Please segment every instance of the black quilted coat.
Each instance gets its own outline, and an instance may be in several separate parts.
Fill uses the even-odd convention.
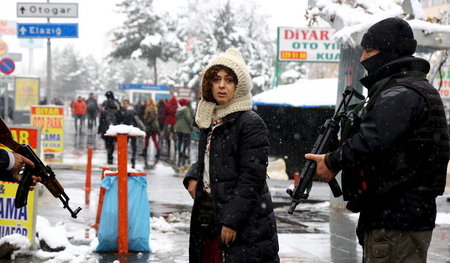
[[[221,249],[224,262],[279,262],[278,253],[278,243],[275,218],[271,198],[266,181],[266,171],[269,149],[268,132],[264,122],[254,111],[248,111],[232,113],[223,118],[223,124],[213,130],[210,151],[210,176],[213,211],[218,231],[224,225],[237,231],[237,239],[228,245],[222,244]],[[198,162],[192,165],[183,182],[186,188],[190,179],[198,180],[196,197],[194,201],[191,220],[190,247],[190,262],[200,262],[202,240],[198,217],[199,200],[204,193],[203,188],[204,151],[206,144],[207,135],[210,129],[203,129],[200,136]]]

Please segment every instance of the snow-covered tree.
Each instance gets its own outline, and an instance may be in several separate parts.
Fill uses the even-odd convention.
[[[111,53],[112,57],[121,59],[138,58],[146,61],[147,65],[154,69],[154,81],[156,85],[158,81],[157,59],[166,61],[176,54],[181,46],[174,32],[176,25],[176,21],[171,20],[167,13],[157,12],[153,9],[153,0],[125,0],[117,6],[121,7],[121,12],[126,14],[127,18],[122,27],[118,28],[114,33],[114,41],[117,46],[115,50]]]
[[[177,73],[173,78],[178,85],[186,85],[189,87],[198,87],[200,75],[211,58],[231,47],[234,47],[240,50],[248,66],[254,84],[254,88],[252,92],[257,93],[269,88],[273,72],[274,44],[266,30],[268,28],[265,16],[260,15],[259,7],[255,2],[249,1],[236,5],[231,1],[214,2],[213,8],[209,8],[210,5],[205,4],[201,7],[198,5],[196,0],[191,0],[186,7],[188,11],[180,15],[178,35],[182,39],[187,43],[186,51],[183,57],[179,61],[181,65]]]
[[[178,86],[198,87],[200,77],[202,72],[211,58],[231,47],[239,49],[247,63],[254,83],[254,88],[253,92],[258,93],[270,87],[274,69],[273,63],[275,46],[267,31],[266,16],[262,15],[258,4],[254,1],[241,2],[230,0],[188,0],[178,9],[173,8],[168,12],[156,9],[152,0],[124,0],[119,6],[122,13],[126,14],[127,18],[123,25],[115,31],[113,40],[117,47],[110,55],[114,58],[136,58],[144,60],[154,71],[153,82],[158,84],[158,80],[165,79]],[[176,72],[167,77],[163,76],[158,77],[157,64],[168,61],[175,61],[179,65]]]
[[[275,43],[268,31],[267,16],[261,12],[257,12],[259,9],[258,3],[249,1],[237,8],[241,10],[241,14],[238,18],[238,24],[241,25],[246,33],[242,38],[243,38],[239,46],[244,58],[247,59],[247,63],[253,82],[253,88],[252,93],[257,94],[271,87],[271,81],[274,76]]]
[[[230,1],[227,1],[223,8],[218,10],[218,13],[215,18],[214,25],[213,34],[217,42],[217,51],[222,52],[226,51],[230,47],[239,47],[239,42],[243,40],[241,38],[237,28],[235,26],[236,21],[235,16],[231,16],[234,10],[232,10],[230,5]]]
[[[87,86],[84,88],[86,89],[94,91],[102,91],[106,88],[104,88],[104,84],[103,69],[100,63],[96,61],[96,59],[91,55],[90,55],[84,59],[84,65],[83,65],[87,72],[86,77]]]
[[[417,52],[433,50],[437,54],[424,54],[416,53],[416,56],[421,56],[431,62],[431,70],[427,77],[432,81],[438,72],[439,64],[445,59],[445,51],[436,51],[440,49],[444,50],[448,48],[440,39],[442,34],[448,34],[449,29],[447,25],[442,25],[438,23],[445,21],[444,17],[440,18],[432,17],[424,17],[422,8],[418,0],[406,0],[399,3],[389,0],[367,1],[369,0],[343,0],[336,2],[332,0],[311,0],[309,3],[310,7],[305,14],[311,24],[322,23],[324,21],[337,30],[334,36],[335,40],[345,46],[355,47],[359,44],[356,38],[359,34],[360,38],[363,32],[367,31],[368,28],[377,22],[388,17],[395,16],[405,18],[415,32],[415,37],[418,42],[418,47]],[[443,15],[448,13],[442,12]]]
[[[52,93],[54,97],[59,97],[67,99],[74,98],[76,90],[84,89],[88,89],[87,78],[88,73],[86,67],[84,66],[84,62],[83,58],[79,56],[72,45],[68,45],[61,50],[54,50],[52,58],[53,58],[52,67],[53,74],[52,87]]]

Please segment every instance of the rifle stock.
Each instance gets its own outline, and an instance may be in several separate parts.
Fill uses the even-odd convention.
[[[360,99],[364,99],[365,98],[350,86],[347,86],[343,94],[343,98],[335,113],[331,118],[326,120],[320,130],[319,135],[311,151],[312,154],[323,154],[327,152],[331,141],[337,134],[339,130],[339,123],[344,116],[345,118],[345,111],[341,112],[342,107],[346,107],[350,102],[353,95]],[[311,160],[307,160],[301,171],[299,181],[293,190],[287,188],[286,192],[291,196],[291,204],[288,213],[293,214],[297,205],[299,204],[301,199],[305,200],[309,197],[309,193],[312,187],[313,180],[316,170],[316,162]],[[328,184],[335,198],[342,195],[342,192],[338,182],[333,178]]]
[[[24,156],[33,162],[35,166],[34,168],[30,166],[26,165],[22,173],[18,188],[16,192],[15,207],[18,208],[25,206],[27,203],[29,189],[33,182],[32,176],[34,175],[41,178],[41,182],[52,194],[55,198],[59,198],[63,204],[65,209],[66,207],[73,218],[77,218],[77,214],[81,211],[80,207],[74,210],[69,207],[69,198],[50,167],[45,165],[35,153],[31,147],[27,144],[20,144],[13,140],[11,132],[0,116],[0,130],[1,134],[0,138],[0,142],[12,150]]]

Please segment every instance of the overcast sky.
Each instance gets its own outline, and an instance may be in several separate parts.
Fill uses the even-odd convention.
[[[106,37],[107,32],[116,27],[120,26],[123,19],[123,17],[113,11],[118,9],[114,6],[122,0],[59,0],[50,2],[57,3],[78,3],[78,18],[71,18],[51,19],[51,23],[79,23],[79,38],[66,39],[54,38],[51,40],[52,46],[62,47],[70,43],[85,56],[92,53],[98,60],[108,54],[108,43]],[[262,10],[270,15],[269,24],[272,32],[276,35],[276,27],[281,26],[302,26],[304,23],[304,15],[307,1],[285,0],[258,0],[257,2],[262,6]],[[17,2],[47,2],[44,0],[2,0],[0,11],[0,20],[11,20],[20,23],[46,23],[48,19],[42,18],[17,18]],[[28,62],[29,50],[24,48],[20,48],[18,39],[14,36],[5,35],[0,37],[8,44],[10,52],[18,53],[22,53],[23,57],[23,62],[17,64],[17,69],[22,72],[28,72],[29,65]],[[33,55],[35,68],[45,59],[46,53],[46,39],[45,39],[43,48],[35,50]],[[168,8],[179,5],[186,0],[154,0],[157,7]],[[237,1],[246,1],[244,0],[232,0],[232,2]]]

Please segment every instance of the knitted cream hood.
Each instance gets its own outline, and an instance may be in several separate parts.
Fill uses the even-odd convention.
[[[240,111],[244,111],[252,109],[252,102],[250,92],[252,84],[248,70],[240,52],[233,48],[229,48],[226,52],[211,60],[204,72],[205,72],[215,65],[222,65],[231,69],[237,75],[238,84],[233,98],[228,104],[220,105],[207,101],[202,98],[198,105],[195,120],[197,124],[200,128],[207,128],[211,126],[212,121],[222,118],[231,113]],[[203,82],[204,73],[201,81]]]

